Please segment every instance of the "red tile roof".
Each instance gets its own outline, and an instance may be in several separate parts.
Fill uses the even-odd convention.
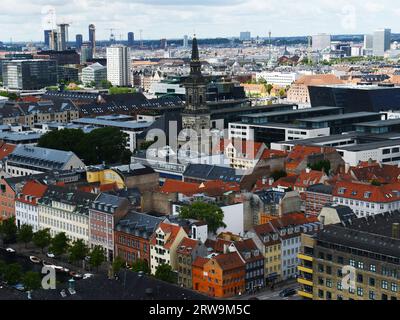
[[[325,173],[321,171],[311,170],[306,170],[308,169],[304,170],[303,170],[297,178],[295,183],[295,187],[304,188],[323,182],[322,181],[325,176],[327,178]]]
[[[226,149],[230,146],[233,146],[238,154],[236,158],[241,158],[240,154],[244,154],[246,155],[245,159],[247,160],[251,159],[255,159],[261,150],[266,148],[266,145],[264,143],[252,141],[248,141],[244,140],[240,141],[237,139],[221,139],[219,146],[216,146],[213,151],[213,154],[222,154],[226,153]]]
[[[218,255],[213,258],[223,271],[227,271],[240,268],[244,268],[245,264],[237,252],[231,252],[233,253],[221,254]]]
[[[289,175],[289,176],[281,178],[274,182],[273,185],[274,188],[279,187],[291,188],[293,189],[298,177],[298,175]]]
[[[193,250],[194,249],[198,246],[199,242],[200,241],[196,240],[185,237],[181,242],[178,248],[177,253],[186,254],[191,254]]]
[[[333,192],[333,196],[344,198],[352,199],[362,201],[380,203],[388,203],[400,200],[400,183],[395,183],[379,186],[375,186],[368,183],[356,182],[338,181],[334,187]]]
[[[287,157],[286,162],[286,169],[289,170],[294,170],[299,166],[301,162],[307,158],[309,156],[315,154],[330,153],[335,152],[335,149],[328,147],[305,146],[303,145],[296,145]]]
[[[181,228],[180,226],[167,223],[163,222],[161,222],[159,226],[159,228],[166,234],[164,246],[165,249],[169,249],[174,242]],[[151,238],[150,243],[150,244],[155,245],[156,245],[156,234],[154,233]]]
[[[20,196],[16,199],[20,202],[22,202],[30,204],[37,204],[37,200],[41,198],[45,193],[47,189],[47,185],[43,185],[38,182],[33,180],[29,180],[23,187],[21,191]],[[33,197],[32,200],[27,200],[24,196],[29,196]]]
[[[4,142],[1,144],[0,151],[0,160],[4,159],[7,156],[11,153],[13,152],[16,147],[16,145],[5,143]]]
[[[400,169],[398,166],[390,165],[385,165],[387,164],[382,165],[378,163],[366,163],[362,163],[356,167],[351,167],[350,172],[354,178],[360,181],[366,182],[370,182],[374,180],[378,181],[382,183],[392,183],[400,181]]]
[[[175,180],[167,179],[164,184],[160,189],[160,192],[165,193],[181,193],[186,195],[191,196],[195,194],[203,193],[211,196],[215,196],[222,195],[227,192],[231,191],[238,192],[240,191],[240,185],[236,183],[232,182],[225,182],[218,180],[212,181],[208,181],[200,184],[184,182]]]
[[[193,267],[203,268],[204,265],[209,261],[211,260],[207,258],[204,258],[199,256],[197,257],[196,258],[192,264]]]

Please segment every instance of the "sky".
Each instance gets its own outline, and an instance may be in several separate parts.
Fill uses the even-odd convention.
[[[49,28],[53,20],[57,23],[71,23],[69,37],[72,41],[77,33],[83,34],[85,42],[88,37],[88,26],[91,22],[96,25],[98,39],[108,39],[110,35],[110,28],[115,28],[114,33],[118,39],[126,39],[129,31],[134,32],[137,40],[142,29],[143,39],[181,38],[186,34],[191,35],[195,32],[199,38],[207,38],[239,36],[240,31],[250,31],[255,36],[265,37],[270,29],[272,36],[287,36],[310,35],[318,33],[328,33],[332,34],[371,33],[374,29],[387,27],[392,28],[392,32],[400,32],[400,28],[396,30],[397,24],[400,18],[400,8],[397,0],[305,0],[107,0],[0,0],[0,41],[36,41],[43,40],[43,30]]]

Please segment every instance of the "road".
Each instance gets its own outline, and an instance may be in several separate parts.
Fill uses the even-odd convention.
[[[281,300],[302,300],[301,296],[295,295],[290,297],[286,297],[284,298],[279,296],[280,292],[285,289],[290,288],[298,289],[298,285],[296,281],[291,281],[286,283],[281,286],[277,287],[276,287],[274,291],[271,291],[271,289],[267,288],[255,294],[251,295],[246,295],[238,297],[233,298],[233,300],[248,300],[251,298],[256,298],[260,300],[276,300],[274,301]]]

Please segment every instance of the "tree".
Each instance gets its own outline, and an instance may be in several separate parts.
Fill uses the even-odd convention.
[[[13,285],[17,284],[20,280],[22,276],[22,266],[17,263],[12,263],[14,264],[7,265],[5,269],[4,275],[4,279],[9,285]]]
[[[275,180],[273,181],[277,181],[282,178],[287,177],[287,175],[286,171],[282,170],[277,170],[273,172],[272,171],[271,177]]]
[[[111,82],[106,80],[102,80],[101,83],[101,87],[104,89],[108,89],[112,87],[112,83]]]
[[[126,266],[126,262],[119,256],[117,256],[114,260],[112,264],[112,268],[115,275],[116,274],[122,269]]]
[[[375,179],[374,178],[371,182],[371,185],[374,186],[380,186],[383,184],[381,182]]]
[[[5,272],[7,265],[3,260],[0,260],[0,279],[2,278]]]
[[[66,253],[68,249],[69,244],[69,240],[65,233],[64,232],[60,232],[62,233],[59,233],[51,240],[50,251],[57,256],[60,256]]]
[[[157,267],[155,275],[156,278],[162,281],[173,283],[175,282],[175,277],[171,266],[166,264],[162,264]]]
[[[140,272],[141,271],[145,273],[146,274],[150,274],[150,270],[149,266],[147,262],[143,260],[138,260],[132,264],[132,271],[136,272]]]
[[[0,233],[1,237],[5,243],[15,243],[17,238],[17,229],[18,231],[15,221],[15,217],[11,217],[11,218],[4,220],[0,225]]]
[[[105,260],[104,252],[102,247],[100,246],[95,246],[89,255],[89,264],[93,267],[97,268],[98,271],[98,268]]]
[[[33,236],[33,243],[43,251],[43,249],[51,244],[51,240],[50,229],[44,229],[36,232]]]
[[[33,229],[31,225],[22,225],[20,229],[21,230],[18,230],[17,238],[18,242],[21,242],[25,244],[25,247],[27,247],[27,244],[32,241],[33,237]]]
[[[26,291],[31,291],[39,289],[41,286],[41,278],[39,274],[40,273],[29,271],[24,274],[22,278],[22,284],[23,284]]]
[[[109,89],[109,93],[110,95],[121,94],[134,93],[137,91],[133,88],[123,87],[110,87]]]
[[[313,170],[320,171],[324,170],[324,172],[328,175],[330,174],[331,166],[331,164],[329,160],[323,160],[318,162],[317,162],[314,164],[309,164],[309,168],[310,168]]]
[[[208,226],[209,231],[215,234],[220,227],[226,228],[226,224],[223,222],[224,214],[222,210],[218,205],[201,202],[196,202],[191,205],[183,206],[180,213],[180,217],[183,219],[194,219],[206,222]]]
[[[77,241],[73,242],[73,243],[69,248],[69,258],[71,262],[82,261],[83,261],[88,254],[89,250],[89,249],[86,245],[82,239],[78,239]]]
[[[78,129],[64,129],[62,130],[51,131],[45,134],[40,138],[38,142],[38,146],[41,147],[59,150],[66,151],[71,151],[75,153],[77,152],[77,144],[82,141],[85,134],[82,130]]]

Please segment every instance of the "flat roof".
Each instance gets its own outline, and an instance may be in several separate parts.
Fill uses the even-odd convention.
[[[243,117],[247,117],[256,118],[267,116],[275,116],[291,114],[309,113],[321,111],[330,110],[341,110],[344,108],[338,107],[334,107],[320,106],[322,107],[317,107],[302,109],[290,110],[284,111],[268,112],[253,114],[249,114],[243,115]]]
[[[339,119],[349,119],[377,115],[381,115],[380,113],[370,112],[358,112],[354,113],[341,114]],[[336,120],[338,119],[338,115],[330,115],[326,116],[323,116],[299,120],[299,121],[306,122],[321,122],[325,121]]]
[[[376,127],[380,127],[394,125],[400,124],[400,118],[398,119],[380,120],[368,122],[357,123],[354,125],[359,126]]]
[[[380,85],[360,85],[342,84],[337,84],[333,85],[313,85],[310,87],[327,87],[343,89],[365,90],[367,91],[370,90],[385,90],[396,89],[400,89],[400,87],[378,86]]]
[[[113,127],[117,127],[123,129],[135,129],[146,128],[152,125],[154,123],[152,122],[133,122],[123,121],[125,122],[117,121],[105,120],[94,118],[81,118],[79,119],[73,120],[73,123],[84,124],[88,124],[96,126],[96,125]]]
[[[381,148],[396,146],[400,146],[400,138],[398,139],[385,139],[381,141],[363,143],[358,145],[345,147],[341,147],[341,148],[337,147],[338,150],[351,151],[351,152],[364,151]]]

